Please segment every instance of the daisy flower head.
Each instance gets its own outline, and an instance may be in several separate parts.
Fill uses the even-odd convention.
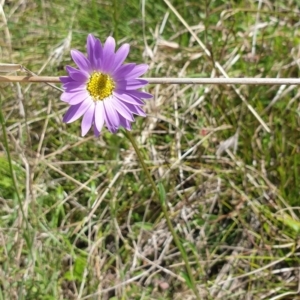
[[[71,54],[72,58],[78,67],[78,69],[66,65],[67,76],[60,77],[64,90],[61,96],[61,100],[68,103],[70,106],[63,118],[63,122],[68,123],[75,121],[83,116],[81,124],[81,130],[82,136],[86,135],[89,130],[93,126],[95,136],[99,136],[104,123],[110,132],[116,133],[119,127],[123,127],[128,130],[131,130],[131,124],[134,120],[133,115],[147,116],[141,107],[144,105],[143,99],[153,98],[151,94],[137,90],[148,84],[146,80],[138,78],[147,71],[148,67],[146,64],[139,64],[131,63],[123,64],[129,52],[129,44],[124,44],[115,52],[116,43],[113,37],[108,37],[102,46],[100,40],[89,34],[87,38],[87,57],[77,50],[71,50]]]

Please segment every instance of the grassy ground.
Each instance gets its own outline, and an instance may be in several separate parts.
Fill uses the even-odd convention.
[[[64,125],[61,118],[68,107],[59,100],[60,91],[46,85],[1,84],[1,108],[5,121],[6,140],[2,130],[0,136],[0,299],[194,299],[180,253],[175,245],[148,181],[140,167],[133,149],[121,132],[113,136],[106,129],[98,140],[91,135],[80,137],[80,122]],[[299,92],[296,86],[235,86],[151,85],[146,88],[155,97],[145,104],[146,119],[138,118],[132,128],[155,180],[162,180],[166,190],[169,214],[187,252],[202,299],[299,299],[299,241],[300,127]],[[144,62],[151,65],[147,77],[216,77],[221,75],[220,65],[230,77],[299,77],[299,22],[300,10],[298,1],[265,1],[177,0],[171,1],[182,19],[172,11],[168,2],[162,0],[132,1],[73,0],[68,2],[57,0],[2,0],[0,47],[1,62],[21,64],[35,73],[57,76],[65,74],[64,65],[72,63],[69,53],[70,47],[85,51],[86,35],[91,32],[102,40],[111,34],[120,42],[131,43],[130,61]],[[266,130],[249,109],[250,104],[270,130]],[[201,43],[213,54],[207,57]],[[15,176],[15,187],[10,170],[10,162]],[[8,160],[5,140],[11,152]]]

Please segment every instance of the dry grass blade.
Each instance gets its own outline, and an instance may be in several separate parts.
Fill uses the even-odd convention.
[[[194,32],[186,22],[177,11],[168,0],[163,0],[174,13],[183,24],[189,31],[198,43],[209,58],[211,58],[211,54],[210,52],[205,46]],[[267,132],[270,132],[270,129],[257,113],[251,105],[250,105],[246,99],[234,85],[233,88],[236,93],[240,98],[246,105],[251,112],[257,119],[263,127]],[[229,77],[219,62],[216,61],[214,62],[215,66],[225,78],[229,78]]]

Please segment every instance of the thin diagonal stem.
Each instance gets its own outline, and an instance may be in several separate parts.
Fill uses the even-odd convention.
[[[2,113],[2,104],[0,101],[0,121],[2,129],[3,138],[4,144],[5,150],[6,148],[6,153],[9,166],[10,173],[13,184],[17,197],[18,201],[23,217],[25,216],[24,214],[23,207],[21,201],[20,195],[19,194],[15,176],[14,173],[11,157],[8,143],[8,139],[5,126],[5,122],[4,117]]]
[[[11,177],[13,185],[17,198],[18,203],[21,211],[21,213],[26,225],[26,229],[24,232],[25,237],[30,250],[31,250],[29,239],[27,235],[29,227],[28,221],[25,214],[23,207],[22,201],[20,196],[17,184],[16,179],[13,168],[8,141],[7,132],[6,134],[5,120],[2,111],[2,102],[0,99],[0,121],[2,129],[3,139],[4,145],[6,152]]]
[[[166,203],[161,203],[160,199],[160,194],[156,185],[146,165],[143,157],[132,134],[128,131],[124,131],[126,137],[128,138],[132,145],[138,157],[138,159],[146,175],[149,180],[152,187],[161,206],[163,213],[167,223],[167,225],[173,237],[174,241],[180,252],[185,264],[186,270],[190,280],[192,287],[193,290],[197,299],[198,300],[202,299],[201,298],[197,289],[196,283],[190,266],[186,251],[183,247],[175,230],[169,217],[166,205]]]

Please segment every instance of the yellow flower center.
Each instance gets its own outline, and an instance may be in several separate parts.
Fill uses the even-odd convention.
[[[113,91],[115,87],[115,83],[111,77],[109,75],[98,72],[94,72],[90,77],[88,82],[87,85],[87,90],[94,101],[103,100],[108,97],[111,96]]]

